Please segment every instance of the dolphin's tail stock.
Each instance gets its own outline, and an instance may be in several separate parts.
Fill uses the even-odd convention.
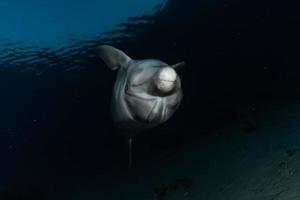
[[[134,159],[133,150],[133,146],[134,138],[141,132],[138,130],[134,130],[130,129],[132,130],[125,129],[125,131],[123,128],[123,133],[125,133],[125,135],[126,135],[128,139],[127,138],[128,142],[128,164],[130,169],[133,165]]]
[[[133,140],[133,136],[129,136],[128,141],[128,154],[129,158],[128,156],[129,161],[128,159],[129,163],[129,167],[133,166],[132,165],[133,160],[133,156],[132,153],[133,155],[132,150]]]

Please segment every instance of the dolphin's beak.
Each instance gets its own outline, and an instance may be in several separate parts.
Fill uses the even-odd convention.
[[[161,69],[160,69],[157,74],[155,80],[155,85],[157,90],[162,93],[167,93],[173,90],[175,86],[175,82],[177,78],[177,75],[174,69],[170,67],[165,67]]]

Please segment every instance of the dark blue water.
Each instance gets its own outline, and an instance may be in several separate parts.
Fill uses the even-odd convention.
[[[113,140],[114,136],[110,120],[109,110],[111,91],[114,79],[114,74],[107,70],[96,56],[94,50],[96,46],[106,43],[120,44],[119,40],[133,35],[135,29],[127,34],[108,32],[90,39],[79,39],[69,38],[63,45],[44,47],[44,45],[31,45],[25,42],[17,42],[8,38],[1,39],[0,67],[1,95],[1,154],[0,190],[4,192],[1,198],[24,199],[42,199],[47,197],[46,193],[54,188],[54,182],[60,182],[73,175],[74,170],[81,178],[81,171],[85,173],[90,168],[89,177],[103,168],[108,169],[114,164],[117,169],[119,164],[126,166],[126,156],[122,155],[120,144],[126,148],[125,144],[118,142],[118,137]],[[152,17],[144,16],[130,19],[123,25],[118,25],[119,29],[125,26],[138,23],[152,23],[146,19]]]
[[[67,190],[76,190],[100,178],[113,180],[117,177],[122,177],[130,182],[130,171],[127,164],[127,138],[120,135],[113,128],[109,114],[110,99],[115,73],[107,69],[102,61],[95,55],[94,48],[101,44],[109,44],[122,49],[134,58],[158,58],[171,64],[185,60],[189,66],[181,72],[184,94],[184,101],[177,113],[169,122],[137,138],[135,158],[138,163],[137,168],[144,169],[156,162],[156,157],[161,154],[180,151],[182,143],[196,140],[201,135],[208,135],[212,131],[238,120],[240,116],[255,116],[265,112],[267,105],[283,106],[299,100],[299,48],[300,44],[298,27],[300,20],[298,9],[300,5],[296,2],[288,1],[283,2],[266,0],[238,1],[216,0],[209,2],[170,0],[162,11],[158,5],[156,12],[150,15],[133,16],[106,33],[88,38],[69,38],[62,46],[31,44],[9,38],[0,38],[0,106],[1,110],[0,135],[0,191],[0,199],[49,199],[52,194],[59,194]],[[247,121],[244,129],[251,132],[256,127]]]

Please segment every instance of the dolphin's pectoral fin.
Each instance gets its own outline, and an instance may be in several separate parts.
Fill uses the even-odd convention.
[[[182,69],[186,66],[186,62],[184,61],[182,62],[180,62],[171,66],[173,68],[177,71],[180,70],[178,71],[182,70],[184,70]]]
[[[96,47],[96,52],[98,56],[102,58],[105,63],[110,69],[115,70],[124,67],[126,67],[131,59],[129,56],[128,56],[122,51],[111,46],[107,45],[103,45]]]

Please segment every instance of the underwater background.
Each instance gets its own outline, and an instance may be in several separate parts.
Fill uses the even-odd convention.
[[[39,199],[86,199],[93,200],[126,199],[153,200],[202,199],[209,200],[228,199],[232,200],[265,199],[300,199],[300,153],[300,73],[299,48],[300,2],[294,1],[247,0],[225,0],[113,1],[69,1],[37,1],[1,0],[0,5],[0,112],[0,199]],[[95,47],[102,44],[108,44],[123,50],[134,59],[156,58],[171,64],[186,60],[187,66],[180,73],[184,97],[180,108],[168,122],[136,137],[133,148],[134,162],[132,167],[128,166],[127,138],[115,131],[110,116],[110,99],[116,73],[109,70],[95,53]]]

